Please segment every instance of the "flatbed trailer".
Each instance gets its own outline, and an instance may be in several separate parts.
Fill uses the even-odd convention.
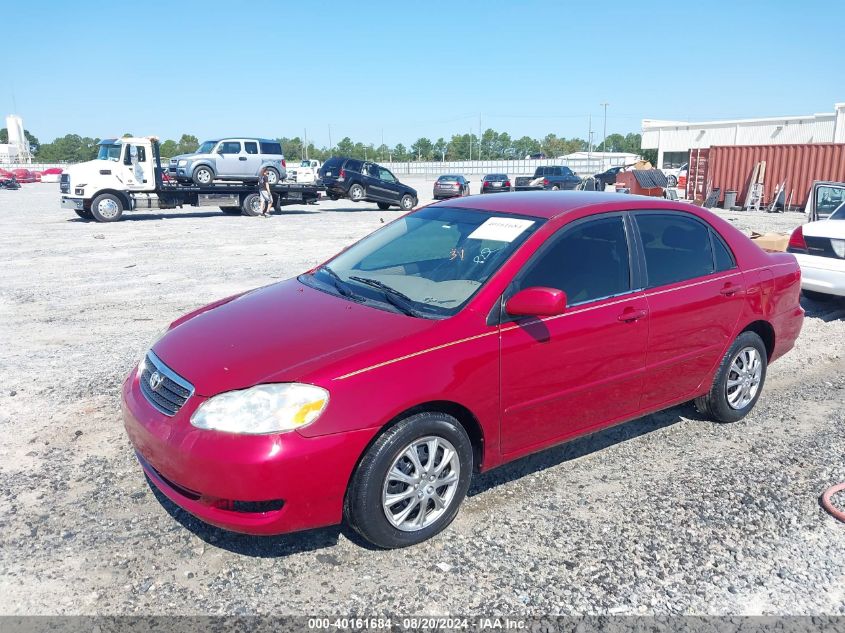
[[[73,166],[63,174],[60,182],[61,206],[75,211],[80,217],[105,222],[117,221],[122,218],[124,212],[139,210],[160,210],[190,207],[218,207],[226,214],[255,216],[261,213],[262,204],[256,183],[242,182],[225,182],[200,185],[164,179],[158,142],[154,139],[127,138],[117,141],[117,160],[96,160]],[[315,204],[324,189],[320,184],[278,183],[270,186],[274,209],[279,212],[282,206],[297,204]]]

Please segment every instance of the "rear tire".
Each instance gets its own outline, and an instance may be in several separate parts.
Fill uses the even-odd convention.
[[[241,206],[241,210],[242,214],[251,217],[256,217],[261,215],[262,206],[261,196],[257,193],[250,193],[245,197]]]
[[[398,548],[417,544],[435,535],[447,527],[455,517],[468,489],[473,467],[473,449],[467,433],[456,419],[444,413],[424,412],[407,417],[382,433],[364,455],[352,478],[347,492],[344,514],[349,525],[371,543],[381,548]],[[389,496],[410,493],[390,504]],[[434,457],[430,455],[430,446],[434,446]],[[389,473],[397,473],[398,477],[391,477]]]
[[[280,174],[276,169],[272,168],[267,168],[266,175],[268,180],[268,184],[272,186],[279,183],[281,179]]]
[[[389,203],[382,202],[378,202],[377,205],[379,209],[383,210],[387,210],[391,207]]]
[[[802,290],[802,294],[808,299],[818,302],[828,302],[833,301],[837,296],[829,294],[808,290]]]
[[[402,210],[409,211],[415,207],[417,203],[417,201],[414,197],[409,194],[406,194],[401,197],[400,202],[400,206]]]
[[[359,202],[363,200],[365,196],[365,191],[363,186],[357,183],[355,183],[350,187],[349,192],[349,197],[351,201],[355,202]]]
[[[551,188],[552,191],[556,191],[560,190],[560,187],[557,185],[553,185]]]
[[[206,166],[200,166],[195,169],[192,176],[192,179],[195,184],[203,186],[206,185],[210,185],[214,179],[214,174],[210,167]]]
[[[767,351],[761,338],[754,332],[747,331],[740,334],[725,354],[715,375],[714,381],[708,394],[695,398],[695,405],[699,412],[718,422],[726,423],[735,422],[743,418],[753,409],[763,390],[767,371]]]
[[[99,222],[111,222],[119,220],[122,216],[124,209],[123,203],[120,198],[112,194],[101,194],[94,199],[92,203],[90,212],[95,220]]]

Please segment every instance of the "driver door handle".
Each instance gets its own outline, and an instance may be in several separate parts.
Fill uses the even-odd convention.
[[[744,289],[742,285],[735,284],[731,283],[727,283],[719,292],[725,296],[731,296],[736,294],[740,294],[744,293]]]
[[[239,160],[241,161],[245,161],[248,159],[245,157],[239,157]]]
[[[633,322],[646,317],[648,313],[647,310],[641,309],[638,310],[630,307],[628,307],[618,316],[618,320],[622,322]]]

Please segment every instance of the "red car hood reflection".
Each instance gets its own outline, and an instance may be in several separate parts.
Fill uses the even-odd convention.
[[[353,368],[366,364],[365,353],[432,327],[436,322],[364,306],[309,287],[293,279],[253,291],[194,317],[173,328],[153,348],[163,362],[193,384],[198,395],[211,396],[226,391],[246,388],[262,382],[279,382],[300,380],[316,370],[325,369],[354,355],[363,355]]]

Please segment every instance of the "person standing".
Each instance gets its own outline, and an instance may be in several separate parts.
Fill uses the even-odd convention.
[[[269,180],[267,176],[267,167],[262,167],[259,172],[257,185],[259,194],[262,202],[262,217],[269,217],[272,204],[272,195],[270,189]]]

